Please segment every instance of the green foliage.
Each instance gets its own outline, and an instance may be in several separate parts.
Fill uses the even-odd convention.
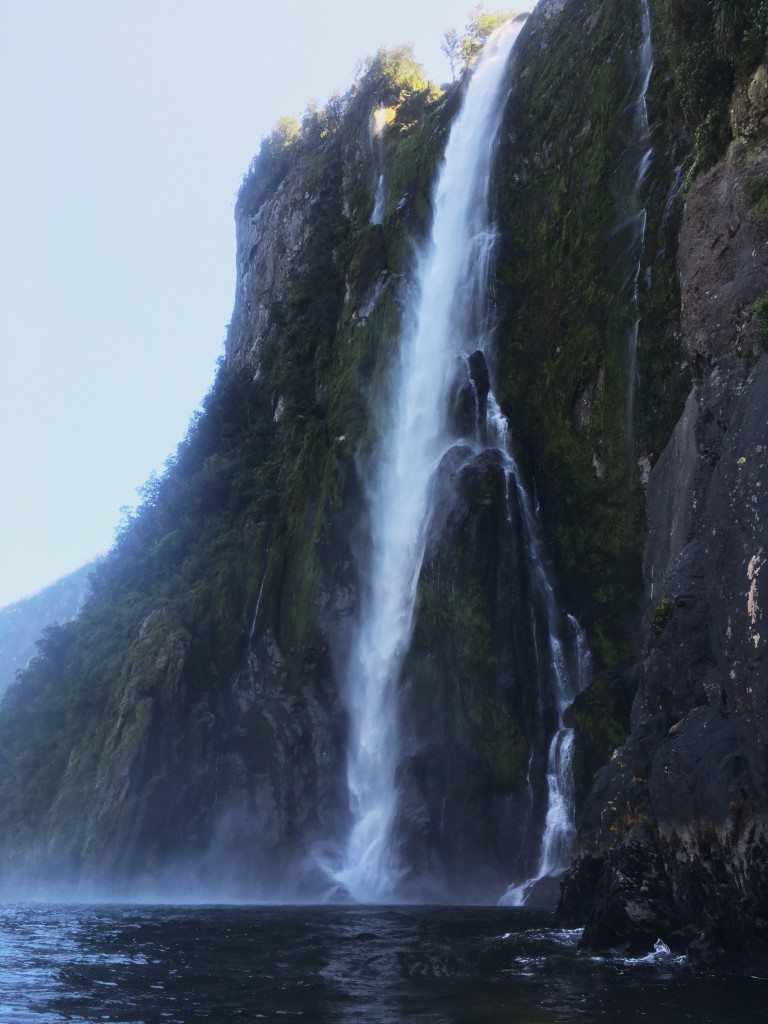
[[[693,132],[693,157],[687,178],[689,184],[697,174],[706,170],[720,158],[731,137],[728,108],[735,83],[750,73],[763,56],[768,38],[768,3],[764,0],[656,0],[674,79],[674,91],[684,117]]]
[[[754,316],[759,328],[763,332],[768,332],[768,294],[766,294],[755,304],[754,311]]]
[[[641,495],[630,485],[626,411],[627,377],[626,346],[632,315],[621,289],[629,270],[616,226],[634,199],[620,170],[627,148],[633,144],[634,126],[624,97],[633,93],[632,58],[638,44],[636,8],[622,0],[601,4],[601,18],[586,31],[587,12],[547,23],[547,47],[538,48],[540,36],[528,31],[521,38],[518,59],[526,68],[509,103],[498,161],[498,216],[501,230],[500,263],[494,290],[503,313],[498,334],[500,397],[519,438],[526,471],[535,479],[548,537],[567,602],[587,631],[599,666],[615,665],[629,658],[633,647],[633,622],[641,586],[640,557],[643,520]],[[662,379],[676,355],[655,338],[654,346]],[[666,295],[658,319],[677,316],[676,293]],[[589,419],[580,427],[575,423],[574,410],[586,393]]]
[[[371,110],[379,106],[398,107],[417,94],[435,100],[440,91],[426,79],[423,67],[415,59],[412,44],[404,44],[379,50],[359,63],[354,84],[343,96],[335,95],[322,107],[311,105],[306,109],[301,122],[292,117],[281,117],[272,132],[264,139],[241,184],[236,203],[238,217],[251,217],[274,192],[290,170],[303,157],[323,158],[337,141],[343,121],[346,132],[351,133],[370,117]]]
[[[477,57],[490,36],[498,28],[507,21],[516,16],[514,12],[486,11],[484,3],[479,2],[469,14],[464,34],[460,42],[460,51],[465,67],[469,67]]]
[[[431,86],[425,76],[423,67],[415,58],[413,44],[403,44],[398,46],[381,48],[360,63],[356,76],[355,98],[361,95],[373,105],[397,105],[409,94],[427,91]]]
[[[237,199],[236,208],[240,216],[252,216],[283,180],[294,159],[298,145],[301,139],[301,124],[296,118],[284,116],[279,119],[275,128],[262,142],[258,153],[254,158],[242,182]]]
[[[415,631],[404,674],[413,680],[411,694],[405,698],[410,707],[409,715],[429,720],[435,716],[435,703],[443,704],[451,723],[445,727],[449,736],[455,730],[457,721],[450,717],[456,713],[463,719],[467,737],[473,747],[487,783],[494,792],[508,793],[520,790],[524,782],[529,746],[519,727],[510,689],[503,685],[496,645],[500,638],[494,636],[486,603],[470,562],[462,551],[454,551],[452,566],[433,564],[424,567],[419,583],[419,597]],[[422,727],[422,733],[430,733],[429,725]]]
[[[667,597],[663,597],[653,613],[651,621],[651,630],[655,637],[660,637],[665,630],[672,616],[673,610],[673,606]]]
[[[742,0],[710,0],[710,7],[712,15],[713,26],[714,48],[716,53],[720,58],[728,60],[736,56],[745,33],[752,23],[750,18],[752,5]]]
[[[461,39],[456,29],[449,29],[444,33],[441,48],[442,51],[448,61],[452,77],[452,81],[456,81],[458,71],[461,65]]]

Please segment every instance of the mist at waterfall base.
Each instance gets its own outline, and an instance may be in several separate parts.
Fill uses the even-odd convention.
[[[233,1024],[244,1021],[289,1019],[311,1024],[338,1024],[350,1020],[371,1024],[552,1024],[577,1020],[585,1024],[635,1024],[652,1019],[668,1023],[753,1024],[763,1020],[768,981],[754,978],[730,979],[690,974],[684,962],[657,943],[657,950],[641,959],[592,957],[576,950],[577,932],[550,929],[548,918],[528,911],[499,908],[327,907],[323,908],[143,907],[21,906],[0,909],[0,1019],[6,1024],[110,1021],[137,1024]]]

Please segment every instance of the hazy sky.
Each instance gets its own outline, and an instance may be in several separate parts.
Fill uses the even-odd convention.
[[[109,547],[121,506],[136,503],[135,488],[166,459],[184,433],[190,415],[210,384],[231,311],[234,288],[233,200],[241,177],[261,139],[281,113],[295,114],[350,84],[356,60],[384,44],[412,41],[431,76],[441,81],[449,74],[439,46],[444,29],[462,26],[473,0],[337,0],[326,4],[301,0],[0,0],[0,601],[0,606],[40,587]]]

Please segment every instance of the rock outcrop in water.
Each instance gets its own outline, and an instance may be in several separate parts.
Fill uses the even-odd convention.
[[[397,679],[396,837],[407,896],[488,900],[538,873],[551,798],[551,737],[566,733],[580,828],[559,911],[593,947],[651,948],[658,938],[706,958],[764,956],[768,915],[766,599],[768,403],[768,80],[764,8],[746,0],[730,20],[701,0],[545,0],[519,34],[505,97],[491,189],[496,239],[485,300],[494,337],[458,354],[444,414],[453,440],[431,480],[436,492],[403,667]],[[117,889],[317,897],[346,895],[334,882],[353,819],[346,772],[350,703],[345,670],[363,590],[369,529],[367,484],[413,281],[414,249],[429,233],[434,178],[467,83],[440,92],[427,84],[405,50],[378,53],[348,96],[275,131],[246,177],[237,206],[237,284],[226,354],[212,391],[165,477],[147,486],[144,505],[95,576],[92,596],[77,621],[54,632],[0,708],[0,866],[21,888],[58,879]],[[572,674],[584,629],[593,678],[564,717],[552,697],[553,635]],[[637,387],[626,341],[636,331]],[[510,424],[509,452],[490,425]],[[529,557],[534,519],[537,539],[538,576]],[[372,112],[384,126],[371,147]]]

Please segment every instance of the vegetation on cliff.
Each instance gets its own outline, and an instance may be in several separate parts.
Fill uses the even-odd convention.
[[[319,612],[336,588],[348,586],[350,528],[360,514],[353,458],[368,434],[375,401],[369,390],[388,364],[401,315],[391,273],[410,256],[408,237],[418,231],[444,126],[452,108],[425,79],[408,46],[379,52],[365,62],[350,93],[306,114],[300,125],[285,118],[265,141],[244,180],[235,211],[240,222],[250,219],[293,176],[297,203],[307,194],[324,198],[313,209],[302,265],[282,300],[268,311],[273,327],[258,358],[265,371],[257,380],[248,364],[222,361],[215,382],[163,476],[147,481],[139,509],[122,523],[113,549],[94,575],[92,595],[77,622],[48,631],[30,668],[8,694],[0,718],[2,847],[10,865],[32,849],[42,866],[79,870],[85,864],[136,870],[150,858],[202,850],[212,837],[211,804],[224,797],[209,777],[207,792],[199,788],[218,757],[232,757],[233,686],[256,645],[278,675],[255,728],[262,748],[275,748],[274,729],[298,729],[298,711],[282,710],[280,693],[297,693],[309,684],[327,705],[329,642]],[[372,196],[368,121],[372,110],[383,103],[392,109],[386,151],[394,190],[384,229],[368,225]],[[359,310],[375,295],[375,311]],[[243,778],[228,787],[254,787]]]

